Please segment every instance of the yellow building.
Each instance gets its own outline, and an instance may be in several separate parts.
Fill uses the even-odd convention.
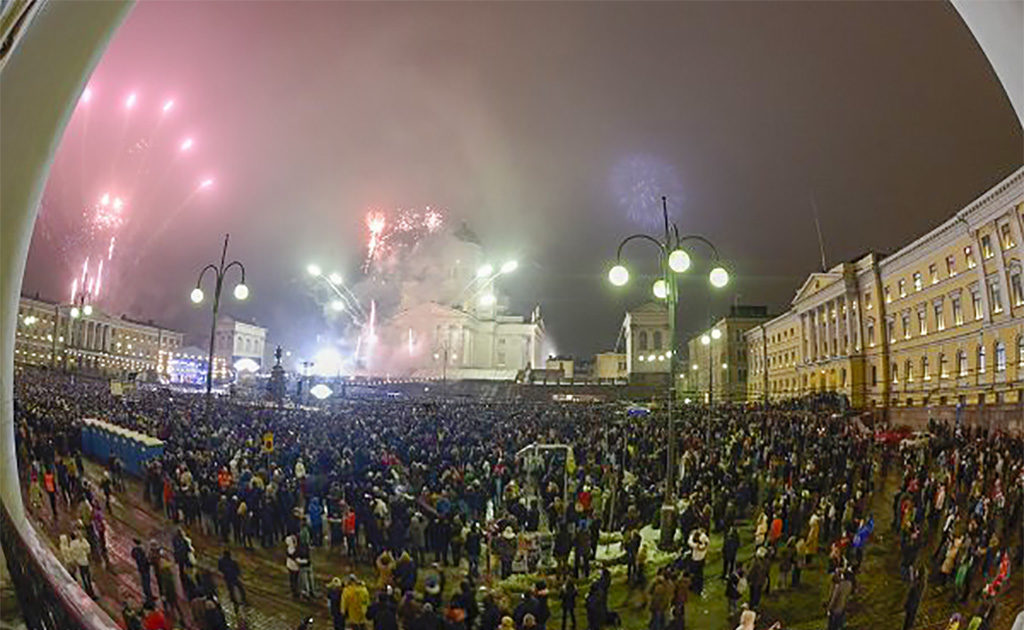
[[[44,365],[109,374],[152,372],[167,375],[169,355],[182,347],[183,333],[158,326],[151,321],[143,323],[123,316],[119,318],[101,311],[98,307],[81,308],[23,296],[20,301],[15,341],[15,362],[25,364]]]
[[[768,312],[765,306],[734,305],[727,316],[721,318],[707,331],[703,331],[687,340],[688,364],[679,365],[679,382],[677,386],[685,396],[689,395],[707,402],[710,396],[712,402],[743,402],[748,395],[749,355],[745,334],[768,319]]]
[[[749,400],[777,400],[830,390],[848,395],[853,406],[947,410],[958,405],[1019,409],[1024,399],[1024,293],[1021,262],[1024,258],[1024,171],[1023,167],[933,230],[889,256],[870,254],[810,276],[797,293],[788,312],[748,332],[745,336],[751,358],[751,372],[747,388]]]

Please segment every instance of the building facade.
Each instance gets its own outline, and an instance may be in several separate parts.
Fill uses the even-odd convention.
[[[746,334],[746,340],[752,361],[748,392],[750,400],[777,400],[825,390],[847,395],[853,406],[898,408],[1003,405],[1020,405],[1024,397],[1024,291],[1021,284],[1024,255],[1024,167],[995,186],[938,227],[887,257],[871,254],[810,276],[797,293],[788,311]]]
[[[627,355],[623,353],[611,352],[597,353],[594,358],[593,377],[599,382],[620,382],[628,379],[627,362]]]
[[[222,316],[218,319],[215,331],[214,356],[224,360],[229,367],[235,367],[240,361],[247,360],[252,361],[259,369],[263,367],[267,329],[250,323],[243,322],[228,316]]]
[[[748,344],[744,337],[747,332],[768,320],[767,306],[736,305],[731,308],[728,315],[718,320],[710,330],[694,336],[687,343],[689,364],[681,366],[679,388],[688,396],[707,401],[710,393],[711,400],[715,402],[741,402],[746,400],[748,392]],[[709,343],[704,344],[702,338],[706,334]]]
[[[622,332],[625,342],[626,371],[631,382],[646,383],[666,383],[669,376],[672,351],[669,336],[668,306],[663,302],[649,301],[627,311],[622,326]]]
[[[151,321],[143,322],[111,315],[94,306],[87,308],[50,302],[36,298],[23,296],[20,301],[15,348],[15,359],[17,363],[58,367],[109,375],[124,375],[130,373],[147,373],[157,376],[166,375],[168,368],[168,355],[182,347],[184,333],[159,326]]]

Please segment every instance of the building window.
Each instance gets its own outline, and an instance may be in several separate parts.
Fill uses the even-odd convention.
[[[887,337],[890,343],[895,343],[896,339],[895,322],[890,319],[886,319],[885,326],[887,330]]]
[[[639,334],[639,339],[638,343],[640,350],[647,350],[648,339],[646,331],[641,331]]]
[[[955,260],[954,256],[951,255],[946,257],[946,263],[947,273],[949,277],[955,277],[957,274]]]
[[[877,366],[873,364],[872,364],[871,368],[871,372],[872,386],[877,386],[878,379],[877,378]]]
[[[1024,335],[1022,335],[1017,338],[1017,346],[1018,366],[1024,369]],[[1018,379],[1021,378],[1019,374]]]
[[[1024,305],[1024,289],[1022,287],[1021,271],[1019,267],[1012,271],[1010,277],[1011,293],[1015,307]]]
[[[913,283],[915,291],[921,291],[923,287],[922,273],[918,272],[913,273]]]
[[[1003,223],[1000,228],[1001,238],[1004,250],[1014,247],[1015,243],[1011,231],[1011,227],[1009,223]]]
[[[968,372],[968,364],[966,352],[962,350],[957,350],[956,367],[958,376],[963,377],[967,376]]]
[[[1001,293],[998,278],[992,278],[988,280],[991,309],[993,314],[997,314],[1002,312]]]
[[[898,366],[895,362],[891,364],[892,376],[892,382],[895,384],[899,382],[899,373]]]
[[[938,361],[939,375],[940,378],[948,378],[948,362],[946,357],[944,353],[940,353],[938,357]]]
[[[930,372],[928,371],[929,367],[928,357],[924,355],[921,359],[921,368],[922,380],[927,381],[931,380]]]
[[[655,350],[662,350],[662,335],[661,331],[655,331],[653,334],[653,342]]]
[[[911,335],[910,326],[910,319],[909,314],[903,314],[901,318],[901,323],[902,323],[904,339],[910,339]]]
[[[1000,373],[1005,372],[1006,368],[1006,353],[1005,346],[1001,341],[997,341],[994,346],[995,364],[995,372]]]
[[[929,269],[930,283],[934,284],[938,283],[939,279],[938,274],[937,265],[933,263],[929,265]]]
[[[890,288],[891,287],[887,286],[884,289],[884,297],[886,304],[891,303],[892,300],[891,295]]]
[[[991,244],[991,240],[990,236],[986,234],[981,237],[981,245],[983,257],[986,260],[990,258],[994,255],[994,252]]]
[[[898,282],[898,290],[900,298],[906,297],[906,284],[904,279],[900,279]]]
[[[866,331],[867,331],[868,346],[872,348],[875,344],[874,325],[874,320],[868,320],[867,325]]]
[[[943,303],[940,301],[934,304],[934,312],[936,324],[936,331],[942,331],[945,329],[944,312]]]
[[[918,326],[920,335],[927,335],[927,322],[926,311],[922,309],[918,311]]]
[[[870,310],[873,308],[872,303],[872,297],[870,292],[865,292],[863,300],[866,310]]]
[[[964,248],[965,264],[968,269],[973,269],[976,265],[973,255],[972,246],[969,245]]]
[[[963,324],[963,314],[962,310],[961,301],[959,297],[952,297],[951,300],[953,315],[954,325],[958,326]]]
[[[972,291],[972,308],[975,321],[982,319],[984,315],[983,310],[982,301],[981,303],[980,293],[976,291]]]
[[[912,361],[908,359],[905,362],[904,370],[905,378],[907,382],[913,382],[914,379],[913,374],[912,365]]]

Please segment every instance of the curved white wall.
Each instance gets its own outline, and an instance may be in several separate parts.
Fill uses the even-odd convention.
[[[57,146],[83,87],[110,39],[131,8],[132,3],[123,1],[95,2],[50,1],[42,6],[0,72],[0,166],[0,308],[0,463],[0,496],[14,517],[23,515],[18,483],[14,445],[13,406],[13,353],[18,303],[27,252],[40,199]]]
[[[1024,128],[1024,41],[1021,36],[1024,32],[1024,2],[1017,0],[984,1],[980,0],[952,0],[953,5],[969,28],[988,59],[1002,84],[1017,115],[1020,123]]]

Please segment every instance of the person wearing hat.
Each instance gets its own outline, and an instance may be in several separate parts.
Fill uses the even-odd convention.
[[[398,630],[397,606],[391,593],[391,588],[387,586],[387,589],[379,593],[377,600],[374,604],[370,606],[367,612],[367,617],[373,624],[373,630]]]
[[[759,605],[762,591],[767,580],[767,573],[769,569],[767,554],[768,554],[768,549],[762,546],[757,549],[755,556],[751,561],[747,573],[750,595],[749,604],[752,609],[756,609]]]
[[[343,584],[341,578],[335,577],[328,583],[326,593],[328,606],[332,619],[334,630],[344,630],[346,622],[342,604]],[[296,573],[296,589],[295,594],[297,594],[297,570]]]
[[[514,621],[511,617],[507,616],[503,616],[499,626],[499,630],[516,630],[516,626]]]

